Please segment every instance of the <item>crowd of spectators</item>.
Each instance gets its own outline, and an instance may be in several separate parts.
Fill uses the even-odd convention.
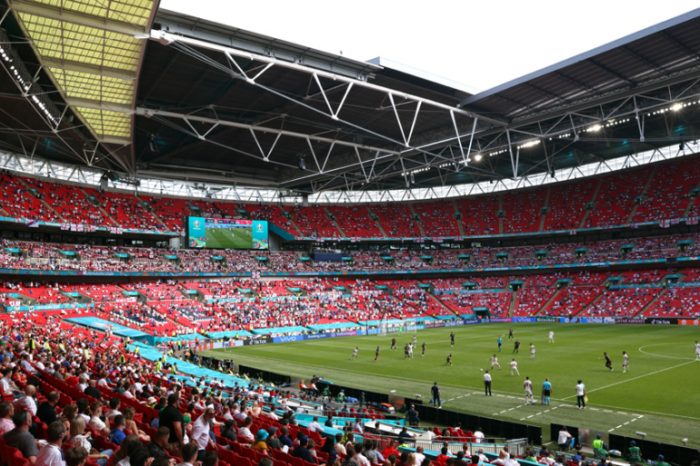
[[[10,240],[0,240],[0,268],[43,270],[59,270],[117,272],[290,272],[338,272],[399,270],[414,271],[437,269],[482,269],[492,267],[523,267],[594,262],[611,262],[625,260],[664,259],[700,255],[700,238],[696,235],[670,235],[657,237],[553,244],[542,246],[478,247],[466,249],[408,249],[384,251],[353,251],[342,254],[352,260],[327,261],[317,260],[303,251],[262,251],[152,248],[144,247],[121,247],[46,243]],[[678,242],[689,239],[690,243],[681,250]]]

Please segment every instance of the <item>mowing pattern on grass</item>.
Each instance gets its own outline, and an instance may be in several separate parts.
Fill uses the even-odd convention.
[[[694,341],[700,338],[698,328],[667,326],[576,325],[546,324],[484,324],[457,328],[435,329],[396,335],[341,338],[285,344],[255,346],[211,351],[204,354],[223,359],[232,359],[237,363],[303,378],[316,374],[339,384],[386,393],[394,389],[397,395],[414,397],[419,393],[427,403],[431,383],[437,381],[441,387],[443,408],[545,426],[554,422],[633,436],[636,431],[645,431],[649,439],[678,444],[683,436],[690,439],[689,446],[700,447],[700,362],[694,361]],[[587,386],[589,405],[585,410],[576,409],[575,384],[581,378]],[[553,384],[552,402],[548,407],[538,403],[541,385],[546,376]],[[525,375],[533,379],[536,405],[527,405],[522,386]],[[494,397],[484,397],[481,370],[492,370]],[[402,347],[417,335],[417,350],[412,360],[405,360]],[[630,354],[630,371],[622,373],[622,350]],[[512,358],[517,359],[520,376],[510,374],[509,365]],[[606,350],[613,360],[613,372],[606,369],[603,355]],[[496,353],[502,369],[491,369],[490,358]],[[399,350],[390,351],[391,337],[397,337]],[[503,335],[503,351],[497,353],[497,337]],[[356,345],[360,348],[359,357],[351,361],[351,352]],[[456,332],[456,345],[450,347],[449,332]],[[452,366],[446,365],[446,356],[451,352],[455,361]],[[424,358],[420,354],[420,346],[424,341],[428,349]],[[555,343],[547,342],[550,329],[555,332]],[[532,359],[529,348],[531,343],[535,345],[537,355]],[[515,339],[521,343],[519,353],[513,353]],[[380,349],[379,361],[374,361],[374,350],[379,345]],[[509,327],[514,329],[514,340],[507,339]]]

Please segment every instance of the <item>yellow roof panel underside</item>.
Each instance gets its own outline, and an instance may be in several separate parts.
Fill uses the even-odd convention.
[[[106,31],[99,29],[26,13],[19,13],[20,17],[40,55],[52,58],[77,62],[95,66],[102,66],[129,71],[135,71],[138,66],[141,48],[140,41],[128,35]]]
[[[131,116],[123,113],[107,110],[87,108],[85,107],[73,107],[93,131],[96,134],[100,136],[111,136],[129,138],[131,133]]]
[[[145,26],[148,22],[153,6],[153,0],[34,0],[34,3],[38,3],[48,5],[65,10],[89,15],[139,26]]]
[[[144,43],[131,33],[117,32],[138,29],[148,30],[150,18],[157,3],[153,0],[23,0],[26,4],[33,3],[33,7],[18,8],[16,14],[40,58],[58,60],[46,68],[64,97],[77,99],[71,107],[97,137],[108,137],[131,140],[132,115],[130,109],[135,97],[136,76]],[[118,111],[122,106],[127,109],[123,112]],[[132,74],[134,79],[128,79]]]
[[[123,104],[128,105],[132,103],[134,93],[133,82],[112,77],[70,70],[54,67],[48,67],[49,71],[53,74],[54,78],[57,83],[64,91],[67,97],[72,97],[92,100],[101,102]]]

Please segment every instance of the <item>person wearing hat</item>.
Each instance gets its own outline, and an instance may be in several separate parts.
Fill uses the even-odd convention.
[[[665,458],[663,454],[660,454],[658,457],[656,463],[655,461],[655,466],[670,466],[670,464],[669,463],[665,461]]]
[[[630,443],[630,446],[628,450],[627,460],[632,464],[642,463],[642,456],[640,447],[638,447],[636,443],[633,439]]]
[[[201,461],[204,457],[205,452],[208,445],[215,449],[216,445],[210,434],[211,423],[215,417],[215,406],[209,405],[193,424],[192,433],[192,441],[196,443],[198,447],[198,459]]]
[[[255,437],[255,441],[253,445],[252,444],[252,449],[260,453],[267,455],[269,450],[266,440],[268,439],[269,435],[268,431],[264,429],[259,429]]]

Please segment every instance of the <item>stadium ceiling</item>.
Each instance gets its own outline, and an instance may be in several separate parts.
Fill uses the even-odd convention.
[[[145,45],[132,114],[123,110],[124,103],[105,100],[93,105],[102,111],[120,110],[133,118],[130,159],[107,152],[108,144],[98,144],[88,164],[125,173],[125,177],[161,178],[278,189],[298,194],[335,190],[374,190],[429,187],[510,179],[613,159],[625,155],[700,139],[700,13],[699,9],[476,95],[402,71],[380,59],[362,62],[161,9],[150,22],[149,34],[131,33],[131,39]],[[23,97],[32,109],[22,107],[18,113],[0,112],[0,148],[60,161],[76,159],[68,148],[100,140],[94,125],[72,128],[37,124],[31,92],[17,92],[16,80],[6,66],[7,75],[0,78],[0,99],[17,103]],[[82,97],[69,95],[55,74],[42,65],[42,49],[23,22],[21,5],[34,2],[11,0],[2,18],[10,50],[17,54],[36,82],[59,114],[72,110],[83,122]],[[112,78],[124,77],[124,70],[114,65]]]

